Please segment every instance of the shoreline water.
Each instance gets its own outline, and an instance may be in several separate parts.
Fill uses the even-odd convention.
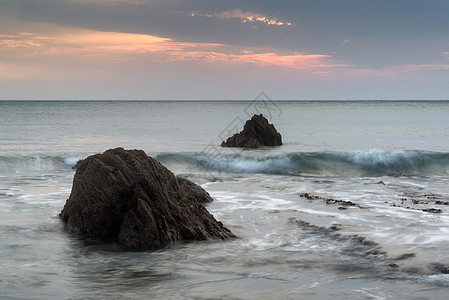
[[[333,299],[362,298],[393,299],[402,298],[445,299],[449,290],[449,277],[444,266],[449,259],[449,206],[435,202],[449,202],[449,166],[447,160],[449,145],[448,102],[434,105],[402,103],[360,105],[356,103],[281,103],[282,116],[273,112],[271,121],[281,133],[286,144],[278,149],[239,151],[210,147],[219,144],[219,137],[235,117],[243,118],[248,103],[177,103],[121,102],[111,106],[107,103],[69,103],[55,106],[51,103],[25,103],[11,103],[6,111],[1,101],[0,192],[0,272],[0,289],[5,297],[24,299],[48,299],[58,295],[67,299],[117,298],[140,299],[144,297],[198,299],[206,298],[259,299],[284,298]],[[117,146],[142,149],[149,155],[156,158],[177,175],[184,176],[202,185],[216,200],[206,208],[240,238],[222,243],[183,243],[161,251],[142,253],[121,251],[114,245],[68,237],[57,217],[70,193],[74,172],[71,168],[78,159]],[[441,214],[421,210],[428,208],[442,209]],[[344,205],[340,201],[348,201],[357,205]]]

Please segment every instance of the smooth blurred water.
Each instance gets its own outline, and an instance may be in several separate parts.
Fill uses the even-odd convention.
[[[270,120],[282,134],[285,145],[280,151],[289,152],[306,151],[345,151],[379,149],[388,150],[413,150],[446,151],[449,147],[448,101],[413,101],[405,102],[377,101],[373,102],[363,101],[299,101],[295,102],[281,101],[273,102],[276,106],[270,108],[270,102],[264,106],[256,106],[254,102],[242,101],[219,102],[207,101],[189,102],[112,101],[0,101],[0,138],[2,142],[0,155],[42,155],[83,154],[102,152],[107,148],[119,146],[143,149],[149,153],[201,151],[210,143],[220,144],[220,136],[226,136],[228,126],[233,124],[241,129],[249,114],[260,112],[271,116]]]
[[[449,166],[446,160],[449,150],[449,101],[399,101],[337,101],[193,102],[63,101],[0,101],[0,298],[5,299],[255,299],[446,299],[449,288],[449,277],[444,271],[449,262],[449,206],[435,203],[449,202]],[[145,150],[178,175],[185,176],[203,185],[216,200],[206,207],[240,238],[224,242],[187,243],[155,252],[127,252],[116,246],[93,240],[79,240],[66,234],[58,216],[70,192],[74,171],[71,167],[81,158],[118,146]],[[218,147],[222,140],[242,127],[252,113],[264,113],[283,136],[284,145],[280,148],[253,150],[225,149]],[[354,202],[357,206],[346,207],[336,204],[325,204],[327,198]],[[429,208],[441,209],[442,213],[424,212]],[[316,196],[315,200],[303,198],[304,193]]]

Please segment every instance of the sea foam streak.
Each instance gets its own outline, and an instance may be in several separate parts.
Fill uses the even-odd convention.
[[[449,174],[449,153],[421,151],[395,151],[373,150],[365,152],[311,152],[291,153],[262,157],[252,157],[241,154],[211,155],[200,153],[172,153],[155,155],[154,158],[165,164],[180,164],[190,168],[200,168],[205,170],[235,173],[258,173],[288,175],[329,175],[342,176],[346,175],[375,176],[425,176],[429,174]]]

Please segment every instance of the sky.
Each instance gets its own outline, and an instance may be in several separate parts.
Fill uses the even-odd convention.
[[[372,100],[376,99],[409,100],[449,100],[449,0],[189,0],[0,0],[0,99],[7,100],[23,99],[60,100],[68,99],[99,100],[105,99],[162,100],[251,100],[263,91],[272,99],[287,100]]]

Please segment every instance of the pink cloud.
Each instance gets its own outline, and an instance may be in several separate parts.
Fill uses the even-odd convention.
[[[297,69],[314,69],[312,70],[341,67],[348,67],[347,65],[330,61],[328,55],[314,55],[298,53],[286,54],[286,55],[270,52],[255,53],[252,51],[244,50],[237,54],[231,54],[219,52],[199,51],[173,52],[172,61],[195,61],[218,62],[241,63],[248,63],[263,66],[273,66]]]
[[[44,45],[38,40],[43,38],[41,38],[33,37],[32,33],[23,32],[25,33],[10,34],[6,34],[0,35],[0,48],[4,47],[7,48],[34,48],[41,47]]]
[[[274,49],[270,51],[258,48],[243,48],[236,46],[212,43],[197,43],[179,42],[172,39],[149,35],[94,31],[86,30],[70,31],[47,36],[30,33],[0,36],[0,50],[10,48],[33,48],[33,52],[24,53],[28,56],[32,53],[37,59],[45,57],[50,60],[64,60],[87,64],[110,64],[125,63],[138,57],[144,53],[147,60],[168,61],[168,62],[183,61],[212,63],[223,62],[234,64],[252,64],[263,67],[270,66],[293,69],[311,70],[316,74],[322,74],[327,68],[348,67],[347,65],[333,61],[330,55],[316,54],[306,54],[298,52],[288,53],[280,53]],[[22,53],[10,53],[10,55],[20,56]]]
[[[70,28],[63,30],[59,28],[53,31],[45,30],[54,34],[42,34],[26,32],[21,32],[14,34],[0,34],[0,66],[0,71],[4,76],[26,74],[32,76],[38,70],[56,74],[57,69],[67,69],[71,66],[83,65],[87,68],[94,66],[112,66],[118,64],[126,64],[138,61],[143,64],[170,62],[188,62],[214,65],[218,63],[222,65],[240,67],[249,64],[263,68],[275,67],[281,69],[324,77],[341,78],[367,77],[400,78],[405,74],[409,76],[424,76],[422,71],[428,71],[449,70],[449,65],[445,59],[442,63],[411,64],[381,68],[363,68],[349,65],[335,60],[330,54],[315,54],[296,52],[287,53],[278,49],[249,48],[213,43],[196,43],[182,42],[167,38],[150,35],[95,31]],[[440,57],[449,58],[449,52],[441,52]],[[228,17],[238,16],[236,12]]]

